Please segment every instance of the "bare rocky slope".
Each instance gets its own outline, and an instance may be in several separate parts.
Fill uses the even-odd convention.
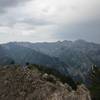
[[[0,100],[91,100],[90,94],[87,88],[83,85],[79,85],[76,90],[74,90],[66,83],[62,83],[59,79],[54,76],[53,75],[41,72],[40,72],[34,65],[32,69],[28,68],[23,68],[13,65],[11,67],[11,64],[9,68],[9,66],[1,66],[0,69]]]

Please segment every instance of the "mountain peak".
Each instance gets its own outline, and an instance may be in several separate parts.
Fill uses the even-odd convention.
[[[86,43],[88,42],[82,39],[79,39],[74,42],[79,43]]]

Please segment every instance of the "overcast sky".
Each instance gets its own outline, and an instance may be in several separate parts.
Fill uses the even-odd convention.
[[[68,40],[84,39],[90,41],[100,43],[100,0],[0,0],[0,43],[12,41],[28,41],[32,42],[49,41]]]

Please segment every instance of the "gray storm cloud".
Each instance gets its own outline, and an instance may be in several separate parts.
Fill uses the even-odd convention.
[[[54,41],[67,39],[69,40],[84,39],[86,40],[100,43],[100,38],[99,40],[100,34],[100,11],[99,13],[100,5],[100,0],[55,0],[0,0],[0,42],[19,41],[29,41],[33,42],[40,41]]]
[[[29,0],[0,0],[0,10],[1,12],[5,12],[5,10],[9,7],[19,6],[17,5],[19,4],[27,1]]]

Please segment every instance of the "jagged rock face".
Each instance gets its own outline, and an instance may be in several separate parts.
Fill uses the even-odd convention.
[[[64,84],[54,77],[52,76],[47,75],[49,74],[44,74],[44,75],[36,69],[32,70],[26,69],[17,68],[11,67],[13,68],[4,67],[6,68],[0,68],[0,100],[91,100],[89,92],[85,87],[84,85],[78,86],[77,90],[76,91],[72,90],[70,86],[66,83],[67,84]],[[51,82],[51,80],[46,80],[49,79],[49,78],[53,80],[53,79],[57,82]]]
[[[63,95],[59,93],[54,93],[56,94],[52,94],[54,95],[49,99],[46,100],[91,100],[89,96],[87,95],[77,95],[73,94],[65,96],[63,96]]]
[[[61,91],[58,92],[58,91],[52,95],[50,99],[47,100],[91,100],[91,98],[89,92],[85,87],[85,86],[82,85],[78,87],[77,91],[73,91],[69,92]]]

